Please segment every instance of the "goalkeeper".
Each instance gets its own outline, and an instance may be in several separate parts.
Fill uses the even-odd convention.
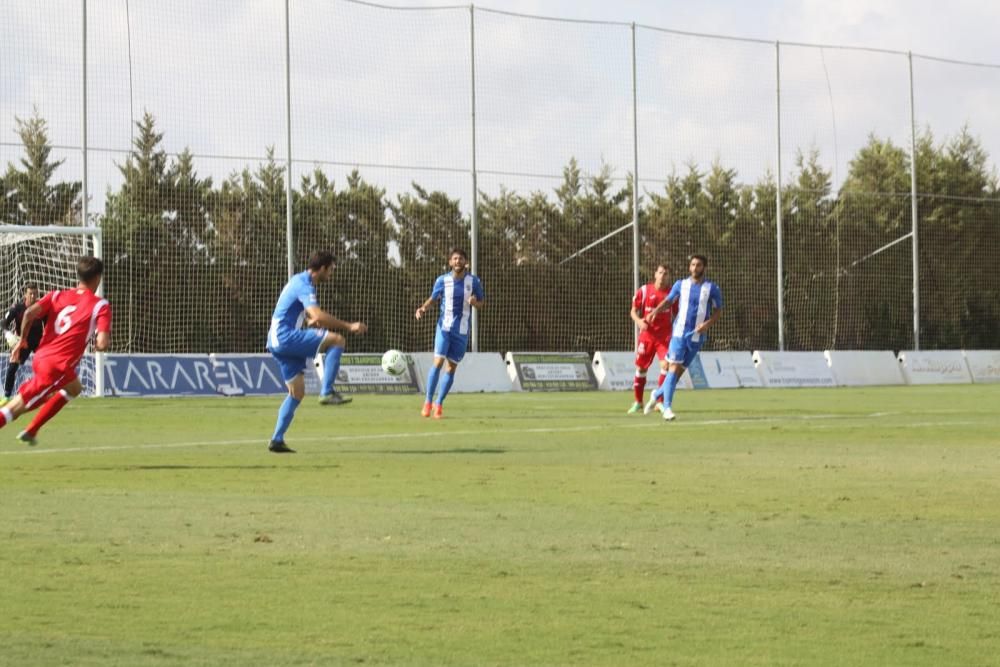
[[[21,327],[23,317],[26,310],[38,300],[38,288],[33,284],[29,283],[24,286],[22,299],[12,305],[3,320],[4,335],[9,348],[13,348],[23,334]],[[4,386],[4,393],[0,401],[0,405],[6,404],[12,396],[14,391],[17,373],[20,367],[37,348],[42,338],[45,322],[44,318],[40,318],[31,323],[30,330],[27,334],[26,347],[22,348],[18,362],[10,362],[7,367]]]

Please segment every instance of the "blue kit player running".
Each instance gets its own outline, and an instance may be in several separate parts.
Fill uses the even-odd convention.
[[[319,403],[323,405],[337,405],[347,403],[352,399],[342,397],[333,387],[346,341],[343,335],[331,331],[336,329],[361,335],[368,330],[363,322],[350,323],[338,319],[318,307],[316,285],[330,279],[335,266],[334,255],[325,251],[316,251],[310,257],[307,270],[292,276],[281,292],[273,314],[267,340],[267,348],[278,363],[283,380],[288,388],[288,395],[279,409],[276,427],[269,444],[269,451],[277,453],[295,453],[284,443],[284,436],[305,393],[303,372],[307,365],[317,354],[325,351],[322,392]],[[313,328],[301,328],[304,323]]]
[[[434,360],[427,379],[426,399],[420,415],[424,417],[442,418],[442,405],[454,381],[454,374],[467,349],[472,308],[481,308],[484,302],[484,293],[480,280],[475,276],[467,272],[468,259],[464,250],[454,247],[449,254],[450,272],[440,276],[435,281],[431,295],[416,311],[415,316],[418,321],[426,312],[428,307],[435,301],[441,301],[434,346]],[[442,367],[447,359],[448,366],[442,377]],[[435,389],[439,389],[435,400]]]
[[[675,282],[666,298],[645,319],[651,320],[670,304],[678,302],[678,309],[674,322],[671,341],[668,350],[669,371],[663,384],[656,389],[643,411],[647,414],[653,410],[659,397],[664,395],[663,420],[671,421],[676,418],[671,408],[673,396],[680,378],[694,359],[706,339],[706,331],[722,316],[723,302],[720,287],[704,277],[708,261],[704,255],[692,255],[689,260],[689,278]]]

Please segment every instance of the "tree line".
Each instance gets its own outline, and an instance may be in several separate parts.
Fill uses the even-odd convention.
[[[117,164],[122,184],[106,193],[105,208],[95,216],[103,232],[107,293],[115,309],[115,350],[138,352],[261,352],[273,304],[286,279],[286,173],[269,148],[264,162],[235,171],[219,183],[198,174],[191,151],[168,156],[154,118],[148,111],[137,124],[132,150]],[[479,273],[487,290],[487,306],[480,315],[480,350],[630,350],[633,333],[627,314],[632,291],[632,175],[617,178],[610,165],[586,175],[572,158],[552,191],[478,193]],[[790,178],[782,185],[785,333],[788,349],[905,349],[912,346],[910,151],[874,134],[854,156],[838,190],[816,150],[800,151]],[[457,198],[413,184],[410,191],[392,195],[354,171],[339,185],[317,167],[292,185],[293,251],[299,267],[314,248],[330,248],[339,260],[332,286],[319,290],[323,306],[345,319],[366,320],[371,332],[350,342],[357,351],[429,348],[433,326],[413,321],[413,308],[426,296],[452,245],[469,249],[470,219]],[[686,164],[656,189],[640,189],[641,274],[646,281],[663,261],[681,278],[692,251],[710,256],[709,275],[723,288],[728,310],[711,335],[713,349],[775,349],[777,345],[777,183],[772,173],[748,184],[718,160],[709,165]],[[917,138],[916,154],[920,248],[921,346],[925,348],[999,348],[1000,336],[1000,187],[984,147],[967,127],[940,142],[927,129]],[[58,180],[45,120],[36,114],[15,122],[25,155],[0,175],[0,222],[21,225],[80,225],[82,183]]]

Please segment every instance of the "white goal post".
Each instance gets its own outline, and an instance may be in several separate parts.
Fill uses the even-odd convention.
[[[100,227],[32,226],[0,225],[0,295],[4,296],[3,313],[22,297],[25,284],[36,285],[40,296],[54,289],[63,289],[75,286],[78,281],[76,270],[77,260],[86,254],[102,258],[102,236]],[[92,350],[80,361],[79,375],[86,394],[100,397],[104,395],[104,354],[96,352]],[[103,282],[97,293],[103,295]]]

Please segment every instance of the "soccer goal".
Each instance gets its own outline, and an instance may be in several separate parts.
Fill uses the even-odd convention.
[[[78,282],[76,271],[77,260],[84,255],[102,256],[101,229],[95,227],[30,226],[0,225],[0,294],[4,296],[3,312],[22,299],[25,285],[34,284],[40,296],[54,289],[73,288]],[[81,361],[78,373],[87,395],[104,396],[103,354],[91,350]]]

